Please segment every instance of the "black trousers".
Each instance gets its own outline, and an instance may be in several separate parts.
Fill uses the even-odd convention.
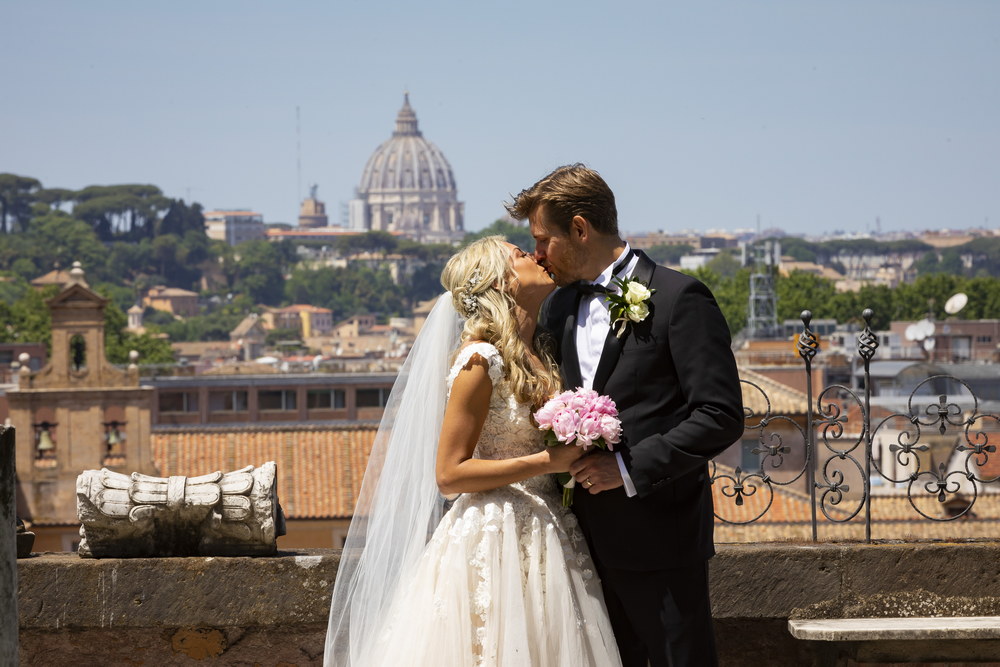
[[[600,568],[605,598],[624,667],[714,667],[718,664],[708,588],[708,564],[706,560],[686,567],[652,571],[634,571]]]

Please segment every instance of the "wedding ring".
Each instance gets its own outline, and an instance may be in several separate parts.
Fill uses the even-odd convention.
[[[593,483],[589,477],[584,481],[585,486],[588,488],[594,485],[593,484]]]

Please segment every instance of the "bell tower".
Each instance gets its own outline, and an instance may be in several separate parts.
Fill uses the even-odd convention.
[[[76,530],[76,478],[83,470],[106,468],[117,471],[155,474],[150,444],[152,388],[140,386],[136,352],[127,368],[120,368],[108,362],[105,356],[104,309],[109,301],[92,290],[85,281],[82,267],[76,261],[64,288],[47,302],[52,318],[51,351],[48,364],[34,373],[24,362],[18,375],[18,389],[7,392],[11,420],[16,429],[16,463],[19,486],[19,517],[33,521],[41,550],[69,549],[72,545],[47,542],[44,533],[53,531],[72,536]]]

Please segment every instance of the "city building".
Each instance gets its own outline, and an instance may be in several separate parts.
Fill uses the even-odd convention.
[[[143,306],[166,312],[182,317],[189,317],[198,314],[198,293],[187,290],[167,287],[160,285],[149,289],[143,299]]]
[[[230,333],[231,349],[240,351],[243,360],[249,361],[255,359],[261,355],[267,334],[267,327],[260,317],[255,313],[250,313]]]
[[[123,370],[109,363],[105,357],[104,310],[109,301],[88,288],[82,268],[76,265],[65,288],[47,302],[52,318],[52,352],[48,364],[34,372],[29,364],[20,365],[16,389],[7,390],[10,423],[17,429],[16,465],[19,488],[19,515],[31,521],[42,543],[55,550],[70,550],[79,538],[76,510],[77,477],[82,470],[103,468],[124,473],[156,474],[149,445],[153,388],[141,386],[138,367],[133,363]],[[43,534],[50,533],[53,539],[46,543]]]
[[[261,317],[265,329],[294,329],[304,338],[329,335],[333,327],[332,310],[306,304],[294,304],[283,308],[266,308]]]
[[[56,268],[49,272],[30,281],[31,285],[37,289],[43,289],[50,285],[56,285],[60,288],[70,281],[70,271]]]
[[[232,246],[251,240],[263,239],[267,237],[265,225],[261,214],[247,210],[213,210],[204,212],[206,234],[210,239],[223,241]]]
[[[694,248],[701,248],[701,236],[693,232],[689,233],[667,234],[662,231],[628,235],[627,240],[632,247],[638,249],[647,249],[652,247],[661,245],[674,246],[685,245]]]
[[[300,210],[298,221],[298,227],[307,229],[328,227],[329,222],[324,203],[317,199],[317,185],[313,185],[310,189],[310,197],[303,201]]]
[[[424,242],[454,242],[464,237],[464,204],[457,199],[457,188],[451,167],[444,155],[435,145],[424,138],[418,127],[417,118],[406,95],[396,120],[396,127],[392,137],[378,147],[365,165],[355,198],[349,204],[350,227],[356,231],[376,230],[402,233],[408,237]]]

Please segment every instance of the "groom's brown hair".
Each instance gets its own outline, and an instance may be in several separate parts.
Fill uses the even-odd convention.
[[[601,176],[595,171],[580,163],[559,167],[514,197],[512,202],[504,204],[513,219],[524,220],[540,206],[544,205],[549,221],[555,223],[564,234],[569,232],[571,222],[574,216],[579,215],[586,219],[599,234],[618,236],[617,211],[613,192]]]

